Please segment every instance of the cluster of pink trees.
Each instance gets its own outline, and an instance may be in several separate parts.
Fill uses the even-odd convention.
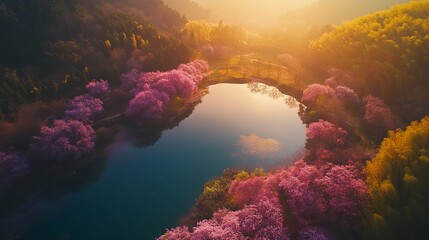
[[[287,229],[283,224],[283,219],[280,205],[276,204],[267,199],[261,199],[258,203],[245,206],[242,210],[232,211],[222,209],[216,212],[211,219],[200,221],[191,233],[187,227],[179,227],[168,231],[162,236],[158,238],[161,240],[185,239],[200,240],[249,239],[271,239],[288,240],[289,238]]]
[[[133,98],[130,102],[125,115],[134,119],[137,124],[143,124],[148,120],[159,119],[173,97],[179,97],[185,100],[191,97],[194,92],[198,89],[198,85],[204,77],[204,75],[208,70],[208,66],[207,62],[201,60],[197,60],[186,64],[182,64],[176,69],[166,72],[155,72],[141,73],[134,69],[122,75],[121,79],[122,83],[122,88],[130,94]]]
[[[108,83],[105,80],[95,81],[89,82],[86,88],[89,94],[80,95],[69,101],[68,106],[62,119],[55,120],[52,125],[43,125],[38,136],[33,136],[33,142],[31,146],[32,150],[47,158],[61,160],[67,158],[78,158],[93,151],[95,144],[95,132],[91,125],[96,118],[104,111],[103,102],[94,96],[105,97],[110,92]]]
[[[342,101],[345,105],[352,106],[359,104],[359,99],[358,95],[354,92],[354,90],[348,87],[344,86],[337,86],[335,89],[335,95],[338,100]]]
[[[295,220],[304,226],[310,226],[329,222],[337,224],[339,223],[350,228],[359,223],[360,212],[367,200],[368,196],[366,184],[361,178],[361,173],[352,165],[335,165],[331,163],[327,163],[321,166],[308,165],[307,163],[301,160],[283,172],[283,176],[279,186],[282,194],[291,210]]]
[[[107,96],[110,92],[110,90],[109,83],[105,80],[93,80],[86,85],[86,89],[89,94],[94,97],[99,98],[103,98]]]
[[[337,165],[330,163],[326,163],[320,166],[310,165],[301,159],[293,165],[287,168],[265,176],[252,177],[244,180],[234,180],[230,187],[229,192],[234,200],[240,205],[252,204],[266,198],[275,203],[279,201],[278,193],[281,193],[292,212],[295,220],[302,226],[309,226],[326,222],[344,223],[346,225],[352,222],[357,223],[359,219],[359,211],[364,204],[367,198],[367,191],[365,183],[361,178],[360,172],[353,165]]]
[[[91,123],[96,117],[101,115],[104,111],[103,102],[99,99],[87,94],[76,96],[76,97],[69,101],[67,110],[65,111],[63,119],[68,120],[77,120],[86,123]]]
[[[330,87],[325,85],[319,84],[311,84],[304,90],[303,95],[301,101],[308,106],[314,105],[316,104],[318,99],[322,98],[332,98],[334,95],[334,90]]]
[[[319,103],[317,102],[322,100],[329,101],[337,101],[342,103],[347,106],[355,106],[360,103],[358,95],[354,91],[354,90],[348,87],[340,85],[335,86],[336,85],[331,83],[330,85],[314,84],[309,85],[304,91],[301,101],[308,106],[313,106]],[[330,87],[334,86],[336,87]]]
[[[301,160],[289,167],[263,176],[254,176],[243,179],[237,179],[232,182],[228,192],[241,209],[237,211],[221,210],[215,213],[211,219],[201,221],[191,231],[186,227],[181,227],[167,231],[160,239],[288,239],[293,230],[300,239],[327,239],[328,230],[319,227],[331,224],[337,224],[345,229],[353,229],[360,221],[360,213],[368,198],[368,191],[365,183],[361,178],[361,172],[355,167],[351,165],[336,165],[329,162],[319,166],[311,165]]]
[[[77,158],[89,153],[94,149],[95,133],[92,126],[76,120],[56,120],[52,126],[42,126],[39,135],[34,137],[34,142],[31,147],[36,151],[46,155],[50,158],[61,160],[65,158]]]
[[[317,160],[317,161],[322,162],[326,162],[343,163],[348,161],[348,159],[343,159],[341,152],[346,147],[347,139],[348,134],[346,130],[342,129],[327,121],[323,120],[319,120],[318,122],[314,122],[309,124],[306,130],[306,150],[307,148],[306,160],[313,162]]]

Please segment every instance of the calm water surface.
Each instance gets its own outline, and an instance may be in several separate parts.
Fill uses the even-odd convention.
[[[127,143],[116,143],[109,156],[106,168],[98,179],[78,192],[68,194],[62,198],[49,201],[42,214],[33,221],[23,239],[153,239],[163,233],[166,228],[170,228],[177,225],[179,220],[190,210],[195,200],[202,191],[205,182],[222,174],[223,170],[234,167],[241,167],[249,169],[260,167],[267,169],[283,164],[288,156],[303,148],[305,140],[305,128],[298,116],[298,109],[292,98],[279,93],[276,89],[260,84],[220,84],[209,87],[210,93],[204,97],[201,104],[196,107],[192,115],[171,130],[165,131],[160,139],[151,147],[139,148]]]

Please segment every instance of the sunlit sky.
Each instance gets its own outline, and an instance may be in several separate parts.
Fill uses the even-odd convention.
[[[211,9],[214,15],[227,21],[231,22],[248,24],[257,23],[264,23],[271,22],[286,12],[306,5],[318,1],[316,0],[193,0],[202,6]]]
[[[217,21],[222,20],[226,22],[242,25],[248,28],[259,27],[264,27],[278,23],[280,21],[288,20],[299,21],[303,20],[308,23],[337,24],[343,21],[352,19],[358,16],[384,9],[399,3],[407,2],[409,0],[314,0],[192,0],[201,6],[211,11],[210,21]],[[299,11],[305,9],[304,13]]]

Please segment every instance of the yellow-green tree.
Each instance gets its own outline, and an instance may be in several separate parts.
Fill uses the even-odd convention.
[[[370,192],[372,203],[368,211],[366,224],[367,228],[368,239],[429,239],[429,124],[429,117],[426,117],[419,122],[413,122],[405,131],[401,130],[394,132],[390,132],[389,137],[383,140],[379,152],[372,160],[367,162],[365,170],[366,177]]]
[[[330,32],[326,33],[319,39],[310,44],[311,51],[317,61],[332,66],[349,71],[356,75],[360,81],[356,83],[356,87],[361,89],[361,91],[381,96],[386,100],[392,100],[405,91],[416,86],[429,86],[427,80],[429,61],[429,0],[414,1],[372,14],[364,16],[352,21],[340,25]]]

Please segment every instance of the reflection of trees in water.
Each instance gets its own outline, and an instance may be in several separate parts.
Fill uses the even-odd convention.
[[[277,88],[269,86],[265,84],[259,83],[248,83],[248,87],[251,92],[254,93],[258,93],[269,96],[270,98],[274,99],[278,99],[285,96],[284,94],[280,92]]]
[[[169,110],[163,115],[162,119],[160,119],[139,127],[133,125],[129,125],[125,126],[125,130],[120,133],[124,135],[122,135],[119,140],[126,142],[131,142],[134,146],[142,148],[154,145],[157,141],[161,138],[163,131],[175,128],[181,122],[190,116],[193,112],[196,106],[201,103],[201,100],[204,95],[208,93],[207,89],[202,89],[194,98],[179,109],[174,108]]]
[[[295,108],[299,106],[299,103],[295,98],[290,96],[286,96],[285,98],[285,102],[289,108]]]
[[[82,159],[64,163],[47,163],[46,161],[42,167],[42,162],[36,163],[39,165],[31,174],[17,182],[9,188],[4,197],[0,199],[0,239],[14,239],[18,236],[25,236],[25,232],[28,231],[30,226],[45,215],[52,211],[51,203],[63,198],[72,192],[78,192],[82,190],[89,184],[99,179],[106,166],[106,157],[104,153],[96,152],[95,153]]]
[[[274,87],[266,85],[267,84],[257,83],[248,83],[248,87],[251,92],[253,93],[257,93],[261,94],[266,95],[273,99],[277,99],[284,98],[284,102],[291,108],[295,108],[299,106],[299,103],[294,97],[283,94],[281,91]]]
[[[97,123],[97,134],[99,138],[96,151],[92,154],[77,160],[58,162],[51,162],[38,160],[36,156],[31,156],[31,161],[34,168],[31,174],[12,185],[0,200],[0,239],[15,239],[15,236],[21,235],[25,236],[25,232],[29,230],[28,227],[53,209],[49,204],[59,200],[72,192],[78,192],[82,190],[89,184],[99,179],[106,167],[106,155],[108,154],[107,147],[117,141],[130,142],[135,146],[140,147],[146,147],[155,144],[160,138],[164,130],[171,129],[179,125],[179,123],[191,115],[196,106],[201,102],[201,98],[208,92],[207,89],[201,89],[192,99],[179,108],[174,108],[167,110],[162,119],[154,121],[142,127],[137,127],[127,123],[121,115],[115,116],[111,119]]]

